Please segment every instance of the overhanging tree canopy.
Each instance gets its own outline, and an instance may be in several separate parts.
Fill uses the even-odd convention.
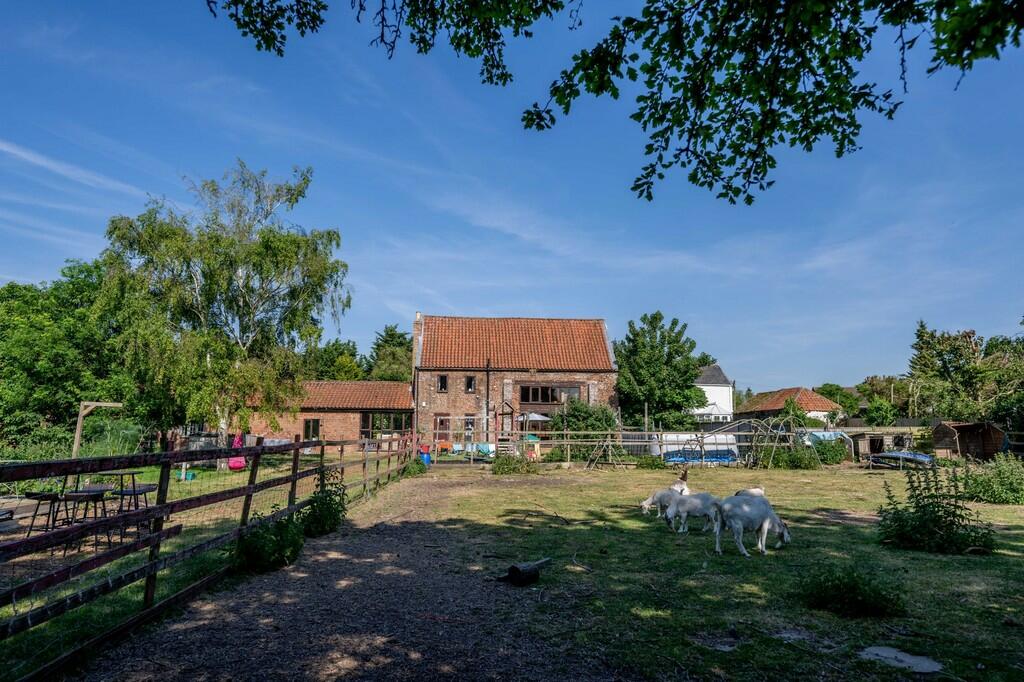
[[[755,192],[769,188],[778,145],[809,149],[826,140],[840,157],[856,149],[862,111],[893,117],[900,103],[891,88],[863,78],[859,66],[878,40],[897,41],[900,79],[906,84],[906,54],[925,36],[931,53],[929,73],[947,67],[966,72],[980,59],[997,58],[1009,43],[1018,48],[1024,17],[1023,0],[716,0],[645,0],[640,12],[613,17],[611,28],[592,47],[578,51],[550,86],[545,103],[537,102],[522,114],[525,127],[542,130],[555,124],[557,111],[565,115],[584,93],[618,98],[625,82],[641,84],[632,118],[645,130],[647,161],[631,187],[638,195],[651,200],[655,184],[671,169],[683,169],[691,183],[713,190],[722,199],[752,203]],[[480,60],[482,82],[505,85],[513,78],[504,56],[508,38],[529,38],[536,23],[566,12],[570,31],[583,23],[583,0],[389,0],[378,3],[351,0],[357,20],[368,19],[375,29],[372,43],[384,47],[390,57],[404,35],[420,53],[430,52],[441,38],[458,53]],[[258,48],[283,55],[290,26],[303,35],[322,27],[329,4],[323,0],[205,0],[211,14],[222,8],[243,34],[254,39]]]

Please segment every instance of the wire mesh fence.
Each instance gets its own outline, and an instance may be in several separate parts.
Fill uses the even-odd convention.
[[[413,455],[413,438],[408,433],[380,439],[327,444],[319,440],[229,449],[206,449],[0,465],[0,482],[9,487],[1,508],[9,518],[0,523],[0,661],[0,680],[47,676],[72,662],[85,651],[127,632],[223,575],[229,567],[228,551],[236,539],[256,526],[299,511],[308,504],[322,471],[339,470],[351,495],[357,497],[398,477]]]

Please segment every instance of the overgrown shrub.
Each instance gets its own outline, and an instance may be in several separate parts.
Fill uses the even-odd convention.
[[[967,468],[963,474],[964,491],[967,498],[972,500],[996,504],[1024,504],[1024,461],[1010,453],[1001,453],[996,455],[994,461],[979,466]]]
[[[491,474],[498,475],[533,474],[538,472],[537,466],[532,462],[524,457],[517,455],[500,454],[493,459],[491,469]]]
[[[899,548],[949,554],[961,554],[970,551],[988,552],[994,548],[994,532],[990,525],[983,522],[966,504],[966,499],[956,469],[948,477],[935,466],[925,470],[905,470],[907,499],[905,503],[899,503],[887,481],[884,485],[887,501],[880,509],[879,533],[883,542]]]
[[[427,472],[428,468],[420,456],[415,456],[412,460],[407,463],[403,470],[402,475],[406,477],[418,476]]]
[[[821,463],[829,465],[839,464],[849,458],[849,453],[846,442],[842,439],[829,440],[820,440],[814,445],[814,449]]]
[[[837,565],[831,564],[812,571],[798,583],[798,597],[809,608],[828,611],[844,617],[881,617],[902,615],[906,611],[901,586],[893,580],[873,571],[864,571],[853,565]]]
[[[304,544],[304,524],[298,514],[291,514],[274,522],[262,523],[252,528],[239,539],[234,551],[233,562],[236,569],[260,573],[269,571],[291,564],[298,556]],[[262,517],[258,514],[253,514],[253,521],[259,521]]]
[[[555,446],[542,455],[542,461],[548,463],[552,463],[565,462],[566,460],[565,453],[560,446]]]
[[[807,470],[820,468],[820,462],[814,449],[809,447],[799,447],[795,448],[779,447],[772,453],[771,449],[766,449],[759,453],[759,459],[760,465],[767,468],[778,469]]]
[[[661,457],[647,455],[643,456],[638,456],[636,459],[636,469],[647,469],[651,470],[666,469],[667,465]]]
[[[307,537],[318,537],[336,531],[347,511],[346,500],[346,488],[342,481],[341,474],[338,470],[327,470],[321,469],[318,473],[318,483],[317,490],[310,496],[310,504],[302,513],[302,521],[304,533]]]

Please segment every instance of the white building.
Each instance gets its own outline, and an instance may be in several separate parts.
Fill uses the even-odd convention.
[[[733,407],[734,389],[732,383],[717,363],[703,368],[702,372],[694,384],[704,391],[707,401],[706,406],[693,410],[698,422],[730,422],[733,418]]]

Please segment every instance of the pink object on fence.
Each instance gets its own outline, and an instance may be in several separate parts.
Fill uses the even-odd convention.
[[[245,457],[230,457],[228,460],[228,468],[232,471],[238,471],[246,469],[246,462]],[[242,435],[240,433],[235,435],[232,445],[232,448],[237,449],[243,447],[244,443]]]

